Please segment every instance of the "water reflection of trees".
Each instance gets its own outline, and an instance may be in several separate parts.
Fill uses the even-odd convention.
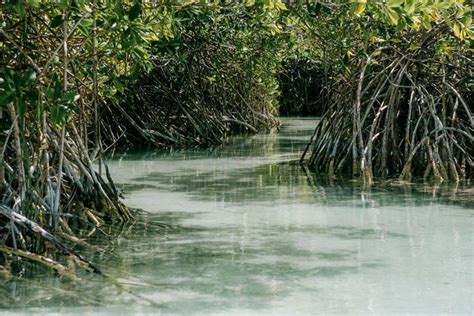
[[[239,252],[241,245],[228,239],[229,234],[243,234],[239,227],[224,227],[200,228],[181,224],[196,214],[183,212],[150,214],[146,212],[138,212],[134,222],[100,226],[87,241],[94,246],[76,249],[93,261],[101,265],[113,279],[120,280],[121,285],[130,292],[120,290],[113,283],[84,275],[85,280],[80,283],[59,282],[59,277],[52,275],[45,277],[45,270],[32,270],[38,277],[11,280],[2,284],[0,307],[7,307],[20,300],[27,306],[54,304],[59,303],[64,306],[83,306],[111,304],[120,300],[137,300],[131,293],[137,288],[169,288],[175,286],[164,276],[178,268],[187,274],[182,277],[187,280],[212,267],[215,260],[228,260],[232,256],[236,260],[243,254]],[[151,175],[150,183],[157,181],[161,183],[174,182],[174,190],[192,193],[193,198],[206,201],[220,199],[230,203],[296,203],[364,208],[391,206],[423,206],[435,203],[468,208],[473,208],[473,189],[470,183],[457,185],[409,184],[390,181],[379,183],[367,191],[357,183],[340,179],[331,181],[308,172],[296,162],[286,163],[264,164],[257,167],[230,171],[224,178],[209,174],[204,176],[207,180],[163,173]],[[248,258],[261,255],[276,256],[300,256],[306,260],[310,258],[322,265],[318,269],[299,271],[293,266],[277,266],[262,263],[248,264],[244,267],[248,273],[265,273],[269,271],[282,278],[298,275],[320,277],[328,277],[343,273],[350,273],[352,268],[348,263],[357,253],[334,252],[296,253],[301,250],[290,243],[283,247],[278,232],[279,227],[275,226],[265,237],[266,242],[260,248],[246,247],[245,254]],[[360,238],[378,238],[380,232],[368,227],[303,225],[287,227],[286,233],[299,232],[317,233],[341,240],[350,240]],[[395,238],[407,237],[387,230],[383,235]],[[158,269],[165,279],[156,278],[153,269]],[[178,242],[183,239],[195,241],[191,244]],[[187,283],[179,285],[186,288],[192,285]],[[380,263],[368,261],[367,265]],[[338,265],[332,261],[343,262]]]
[[[160,149],[151,150],[147,149],[130,150],[123,152],[116,152],[112,151],[109,155],[110,160],[134,160],[145,161],[158,159],[163,160],[185,160],[208,159],[223,158],[244,157],[248,159],[259,157],[266,157],[282,153],[295,152],[299,153],[307,144],[310,137],[313,131],[316,120],[312,119],[300,120],[299,119],[284,120],[285,123],[281,130],[273,129],[269,133],[250,136],[246,135],[233,137],[226,140],[223,145],[204,148],[200,147],[182,149],[178,148]]]
[[[153,172],[142,177],[136,178],[124,186],[124,190],[130,192],[147,188],[177,192],[184,192],[190,195],[193,199],[203,201],[215,201],[231,203],[245,203],[260,202],[288,204],[309,203],[332,206],[346,205],[351,206],[370,207],[371,203],[375,203],[379,206],[388,205],[421,205],[435,202],[439,203],[471,207],[474,203],[473,186],[469,183],[454,185],[436,185],[429,183],[401,183],[397,181],[383,181],[369,189],[365,189],[359,182],[345,179],[329,179],[323,176],[319,176],[309,171],[295,161],[290,162],[269,163],[243,168],[224,170],[220,168],[196,174],[169,172]]]

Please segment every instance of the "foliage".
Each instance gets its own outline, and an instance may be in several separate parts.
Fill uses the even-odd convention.
[[[181,8],[176,8],[174,12],[177,27],[173,38],[164,38],[152,45],[154,69],[129,87],[124,93],[125,101],[114,105],[104,114],[103,129],[105,139],[114,144],[126,143],[137,145],[180,146],[220,144],[231,134],[246,132],[254,132],[277,125],[278,121],[275,116],[277,112],[279,88],[277,77],[283,55],[291,44],[289,37],[279,26],[279,9],[257,4],[228,3],[224,5],[206,4],[191,4]]]
[[[336,175],[361,176],[365,183],[371,185],[374,177],[399,176],[403,180],[409,180],[415,175],[430,179],[458,181],[470,177],[473,169],[472,134],[472,106],[468,103],[472,95],[472,82],[473,64],[470,43],[472,37],[471,10],[463,1],[419,1],[414,5],[412,1],[358,1],[332,15],[322,9],[318,20],[307,19],[308,25],[320,31],[312,37],[319,44],[328,43],[318,57],[322,62],[338,66],[330,68],[330,82],[323,85],[332,87],[330,106],[316,129],[312,145],[313,150],[309,163],[313,168],[332,177]],[[327,29],[318,28],[323,22],[328,28],[342,26],[344,30],[334,42]]]
[[[2,122],[2,133],[0,139],[0,183],[1,205],[0,222],[2,238],[6,248],[1,252],[11,255],[21,248],[29,259],[45,263],[34,256],[47,248],[47,243],[52,243],[64,253],[76,256],[54,236],[48,232],[37,234],[40,229],[47,229],[66,238],[70,242],[78,239],[74,236],[85,226],[90,228],[100,225],[104,219],[127,220],[131,217],[129,210],[121,203],[108,173],[104,173],[103,161],[99,160],[99,172],[94,166],[95,158],[102,152],[100,140],[90,141],[89,131],[99,119],[96,114],[103,94],[98,91],[99,84],[106,91],[118,87],[118,83],[146,68],[148,61],[142,53],[150,42],[147,38],[153,31],[153,20],[146,26],[141,21],[146,17],[132,2],[114,1],[110,2],[64,1],[59,2],[14,0],[5,2],[0,11],[0,99]]]
[[[222,36],[220,50],[229,60],[235,52],[243,63],[235,75],[246,82],[262,109],[249,107],[255,120],[262,120],[260,110],[270,112],[275,103],[273,95],[277,93],[276,70],[279,58],[265,48],[278,45],[272,38],[281,31],[277,22],[284,5],[278,0],[223,5],[222,10],[228,17],[220,14],[221,1],[203,2],[194,1],[158,3],[127,0],[95,1],[73,0],[55,1],[33,0],[7,0],[0,9],[0,93],[1,134],[0,190],[2,210],[0,217],[1,234],[7,248],[1,251],[6,255],[24,255],[31,260],[42,262],[36,255],[46,249],[46,241],[51,242],[61,249],[61,243],[52,234],[37,235],[38,227],[44,227],[66,238],[70,242],[79,240],[74,236],[85,227],[97,227],[104,219],[127,220],[132,216],[122,204],[103,160],[103,148],[100,129],[104,121],[101,115],[110,106],[122,103],[133,83],[157,65],[156,57],[162,61],[173,60],[178,77],[184,74],[195,76],[189,70],[198,71],[201,62],[194,59],[193,51],[201,45],[207,47],[200,53],[210,61],[219,56],[213,51],[212,42],[218,38],[206,38],[207,35]],[[213,79],[222,84],[221,71],[232,71],[228,62],[222,57],[199,83],[210,86]],[[200,25],[200,43],[195,41],[190,45],[185,33],[193,33],[192,25]],[[216,93],[220,87],[216,83],[196,94]],[[246,21],[241,25],[237,17],[242,17]],[[276,120],[270,115],[268,121],[274,124]],[[265,58],[274,57],[269,64]],[[236,15],[231,11],[235,8],[239,11]],[[246,49],[252,50],[245,58]]]

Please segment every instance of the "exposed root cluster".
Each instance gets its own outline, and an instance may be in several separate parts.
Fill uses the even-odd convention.
[[[473,84],[474,62],[471,55],[461,48],[448,57],[436,52],[437,42],[449,31],[445,26],[440,25],[429,32],[409,34],[403,45],[380,47],[364,60],[357,60],[349,77],[341,78],[332,94],[330,110],[325,113],[317,127],[312,140],[309,166],[332,177],[336,175],[359,176],[370,185],[375,177],[390,177],[397,176],[402,180],[411,180],[414,176],[428,179],[457,181],[472,177],[474,170],[474,149]],[[418,48],[413,49],[415,43],[419,43]]]
[[[101,165],[102,172],[97,171],[98,166],[93,163],[95,158],[89,156],[74,124],[70,124],[63,138],[61,132],[46,124],[38,127],[36,134],[33,129],[24,130],[19,127],[33,122],[19,122],[14,108],[10,106],[10,115],[7,120],[11,126],[2,140],[2,154],[0,164],[0,235],[2,239],[0,246],[0,264],[8,262],[11,256],[17,256],[40,263],[68,277],[75,277],[73,270],[54,260],[55,254],[60,253],[90,271],[101,272],[94,265],[76,253],[71,246],[83,244],[82,238],[91,233],[105,221],[113,220],[124,221],[133,218],[130,212],[119,200],[119,196],[112,183],[106,165]],[[53,253],[47,249],[56,249]],[[51,256],[42,256],[49,252]]]
[[[102,123],[103,138],[111,144],[120,143],[147,146],[191,146],[220,144],[230,135],[242,133],[252,133],[270,128],[279,124],[274,108],[268,106],[252,85],[252,78],[244,78],[245,74],[229,70],[220,77],[215,76],[216,72],[206,61],[202,60],[186,65],[155,60],[155,67],[151,74],[145,76],[128,89],[127,102],[116,106],[110,105],[104,113]]]

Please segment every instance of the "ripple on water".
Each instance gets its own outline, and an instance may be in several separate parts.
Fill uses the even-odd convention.
[[[470,314],[474,311],[474,255],[474,213],[471,195],[473,186],[455,188],[406,185],[380,185],[369,191],[361,189],[351,182],[326,183],[294,163],[305,148],[316,121],[308,119],[286,119],[280,133],[234,138],[224,146],[208,149],[127,153],[110,161],[110,169],[117,185],[124,191],[128,205],[150,212],[137,214],[136,222],[102,228],[89,240],[98,248],[81,250],[121,285],[86,274],[81,282],[73,284],[60,281],[53,275],[39,271],[30,278],[14,279],[0,286],[0,307],[17,307],[12,312],[43,312],[63,314],[163,313],[168,314],[255,314],[376,313],[447,313]]]

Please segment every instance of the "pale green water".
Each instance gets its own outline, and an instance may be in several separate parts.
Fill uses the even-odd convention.
[[[129,154],[113,160],[109,166],[118,186],[123,188],[129,205],[147,210],[151,214],[140,216],[134,225],[104,229],[121,235],[111,243],[99,233],[94,242],[103,246],[104,250],[85,253],[105,271],[124,285],[125,292],[96,276],[84,275],[83,281],[75,284],[63,282],[48,274],[7,282],[2,287],[0,306],[16,306],[10,313],[103,314],[252,314],[327,314],[331,313],[362,314],[474,314],[474,211],[471,204],[455,202],[456,199],[468,199],[474,189],[434,188],[415,186],[404,188],[381,188],[363,191],[350,184],[324,185],[295,164],[283,163],[298,159],[314,127],[314,120],[286,119],[281,132],[235,139],[228,145],[211,150],[196,150]]]

